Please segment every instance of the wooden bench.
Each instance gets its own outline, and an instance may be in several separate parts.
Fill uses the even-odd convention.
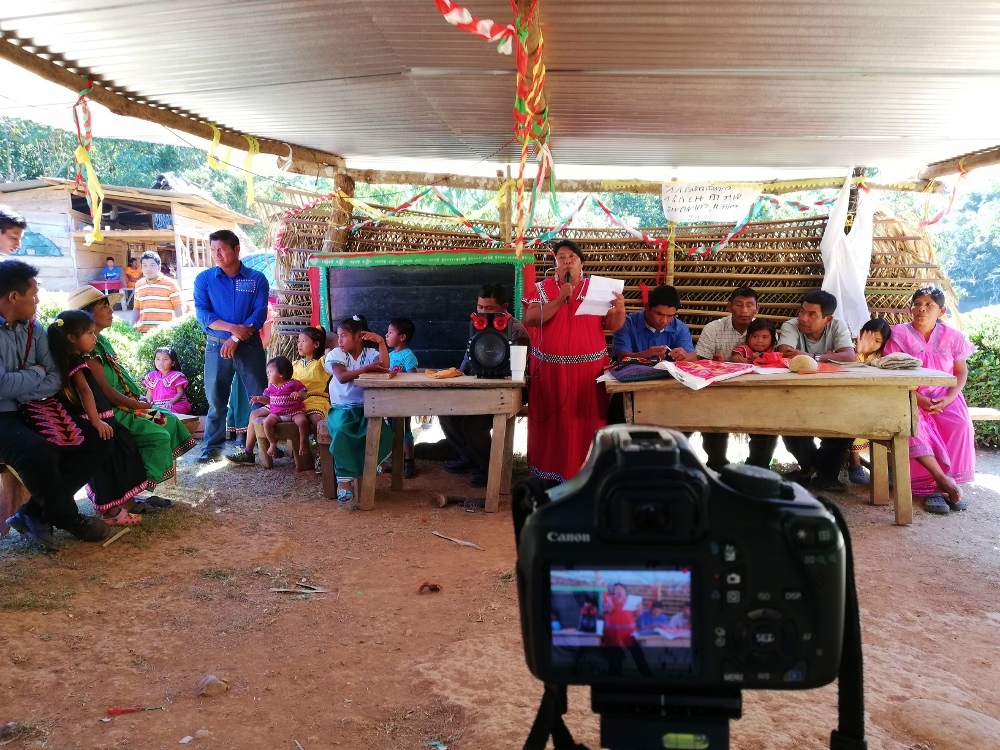
[[[986,407],[969,407],[968,409],[972,422],[983,421],[1000,421],[1000,410]]]
[[[313,469],[314,465],[311,450],[307,449],[305,455],[299,454],[300,442],[299,427],[292,422],[281,422],[274,426],[278,444],[286,443],[295,462],[296,471],[304,471]],[[254,426],[258,449],[258,459],[262,467],[268,469],[273,468],[273,459],[267,453],[269,442],[264,432],[263,421],[259,419],[254,421]]]
[[[329,499],[336,499],[337,487],[333,458],[329,448],[332,442],[327,423],[324,419],[316,425],[316,436],[317,448],[320,458],[322,484],[324,496]]]
[[[22,505],[28,501],[30,495],[14,470],[10,467],[0,462],[0,539],[7,535],[10,527],[6,524],[6,519],[14,515]]]

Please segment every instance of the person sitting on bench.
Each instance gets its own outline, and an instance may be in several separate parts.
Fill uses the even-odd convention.
[[[67,424],[54,423],[49,437],[43,437],[23,423],[19,410],[25,402],[55,404],[54,397],[61,387],[61,376],[51,356],[45,328],[34,319],[38,302],[37,269],[21,261],[10,260],[0,263],[0,459],[17,473],[32,498],[6,521],[10,527],[49,550],[61,549],[52,527],[64,529],[83,541],[102,542],[114,535],[112,528],[97,518],[82,516],[73,497],[90,479],[94,468],[105,462],[113,447],[112,440],[84,439]]]

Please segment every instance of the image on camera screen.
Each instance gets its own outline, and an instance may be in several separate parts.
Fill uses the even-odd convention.
[[[617,569],[581,569],[552,566],[550,570],[551,664],[553,670],[568,676],[629,676],[690,674],[692,670],[692,652],[691,569],[683,567],[634,570]]]

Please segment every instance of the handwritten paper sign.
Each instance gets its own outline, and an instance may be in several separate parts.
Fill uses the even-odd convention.
[[[712,222],[723,224],[736,224],[744,219],[761,193],[762,185],[743,184],[729,185],[709,183],[693,183],[669,182],[662,185],[662,200],[664,212],[668,221],[678,223]]]

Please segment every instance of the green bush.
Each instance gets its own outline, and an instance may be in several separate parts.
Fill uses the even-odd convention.
[[[978,350],[967,360],[968,370],[968,380],[964,390],[965,397],[970,406],[1000,408],[1000,305],[977,310],[963,317],[964,331]],[[996,422],[974,422],[977,443],[988,448],[1000,448],[1000,423]]]
[[[137,345],[133,344],[133,349],[136,362],[142,371],[140,378],[154,368],[154,358],[155,350],[160,347],[171,347],[177,352],[180,369],[188,379],[189,383],[186,393],[191,404],[193,414],[207,414],[208,408],[204,390],[204,368],[206,335],[192,312],[142,336]]]

